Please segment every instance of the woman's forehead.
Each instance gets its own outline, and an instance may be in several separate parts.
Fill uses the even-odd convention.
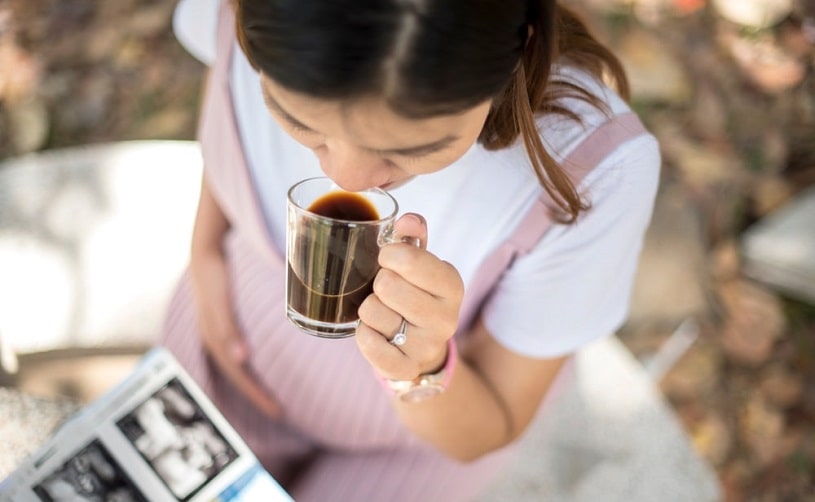
[[[399,114],[390,107],[385,98],[378,96],[367,96],[351,99],[330,99],[318,98],[284,88],[266,76],[262,80],[263,91],[269,104],[276,112],[310,129],[330,135],[340,129],[357,141],[379,139],[393,149],[394,141],[413,144],[425,140],[437,140],[441,136],[465,126],[473,119],[482,115],[478,107],[455,114],[435,116],[426,118],[410,118]]]

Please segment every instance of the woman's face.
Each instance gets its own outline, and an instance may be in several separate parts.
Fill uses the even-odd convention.
[[[394,188],[417,175],[435,172],[448,166],[465,154],[478,138],[490,109],[490,100],[460,113],[424,119],[408,119],[393,112],[384,100],[375,98],[356,100],[352,102],[318,99],[285,89],[266,76],[261,76],[261,85],[267,105],[272,115],[286,132],[317,155],[324,173],[345,190],[357,191],[373,187]]]

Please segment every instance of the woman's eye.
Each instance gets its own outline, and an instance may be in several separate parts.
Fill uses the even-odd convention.
[[[400,157],[407,159],[420,159],[420,158],[428,156],[431,152],[418,152],[416,153],[406,153],[396,154]]]
[[[303,134],[316,134],[316,131],[313,130],[296,123],[290,123],[290,128],[295,132]]]

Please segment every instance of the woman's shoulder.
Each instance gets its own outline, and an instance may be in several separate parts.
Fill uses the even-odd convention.
[[[594,132],[609,122],[613,122],[623,117],[630,117],[634,112],[625,101],[604,83],[589,73],[573,66],[557,65],[554,69],[551,80],[555,83],[567,83],[583,90],[596,99],[592,102],[571,93],[557,99],[555,103],[558,107],[567,110],[572,116],[559,113],[542,113],[537,115],[536,124],[544,146],[556,162],[562,162]],[[520,137],[513,144],[506,148],[489,152],[493,161],[512,165],[523,170],[531,169],[523,142]]]
[[[602,125],[618,117],[632,113],[630,106],[606,84],[588,72],[576,67],[567,65],[555,65],[549,85],[569,85],[585,91],[594,101],[590,101],[575,91],[567,91],[564,95],[558,98],[554,104],[558,107],[568,111],[572,116],[556,113],[541,114],[536,119],[542,138],[550,153],[556,160],[560,161],[585,138]]]
[[[575,114],[577,119],[561,114],[538,115],[536,122],[547,153],[561,166],[592,202],[604,196],[607,191],[617,190],[622,185],[639,187],[643,193],[649,193],[660,171],[661,162],[657,140],[641,124],[628,104],[606,85],[588,73],[571,67],[559,67],[553,77],[579,86],[598,98],[599,106],[575,97],[562,98],[557,103]],[[539,183],[521,138],[512,145],[500,150],[481,152],[483,163],[502,166],[501,170],[485,169],[485,175],[494,178],[518,178],[535,185]]]
[[[206,65],[211,65],[215,59],[216,49],[216,43],[217,17],[220,4],[220,0],[180,0],[175,9],[173,17],[173,31],[177,40],[191,55]]]
[[[562,61],[553,66],[550,78],[550,85],[558,85],[567,84],[582,90],[595,97],[600,105],[612,114],[628,112],[630,108],[626,102],[604,81],[588,71],[567,61]],[[577,113],[591,111],[597,107],[578,97],[573,93],[567,93],[567,97],[561,98],[557,103],[570,109],[574,108]]]

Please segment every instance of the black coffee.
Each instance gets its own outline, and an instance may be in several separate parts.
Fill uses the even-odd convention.
[[[380,219],[376,209],[368,199],[361,195],[351,192],[331,192],[317,199],[307,208],[309,212],[334,219],[350,221],[375,221]]]
[[[330,323],[348,323],[358,319],[357,310],[366,297],[372,293],[373,280],[378,270],[378,242],[379,228],[375,225],[356,226],[352,225],[339,225],[329,220],[307,219],[300,222],[298,232],[290,243],[287,285],[289,306],[302,315],[316,321]],[[308,208],[309,212],[337,220],[368,222],[380,219],[376,209],[364,196],[349,192],[331,192],[314,201]]]

